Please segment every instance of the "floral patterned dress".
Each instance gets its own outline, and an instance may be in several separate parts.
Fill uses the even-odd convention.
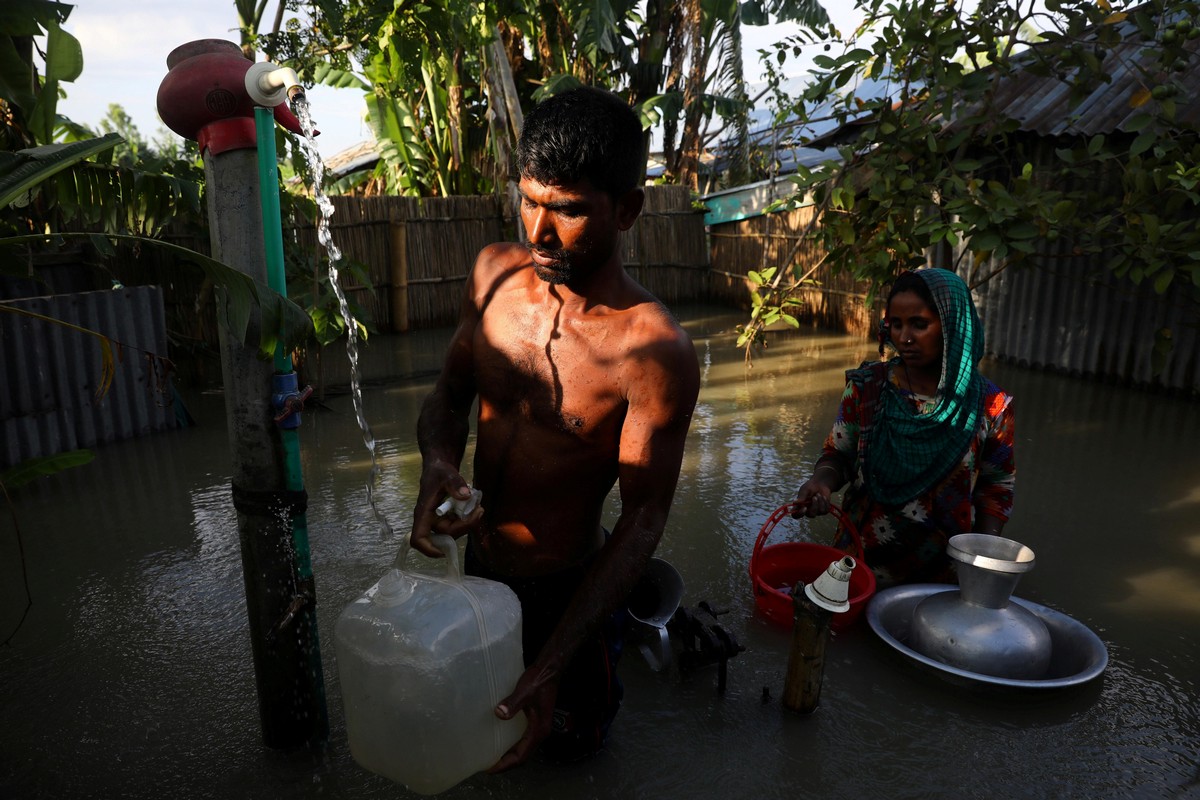
[[[977,512],[1006,522],[1012,510],[1015,479],[1013,398],[985,378],[984,412],[971,444],[951,471],[915,498],[899,506],[886,506],[871,498],[863,477],[863,442],[859,441],[865,415],[864,388],[859,382],[849,381],[840,403],[837,419],[825,442],[821,461],[844,465],[852,464],[852,479],[843,496],[842,510],[862,536],[866,563],[875,571],[880,586],[911,582],[954,582],[953,572],[945,552],[949,536],[973,531]],[[917,413],[929,412],[936,403],[936,398],[916,395],[900,388],[895,370],[888,368],[887,378],[912,404]],[[839,529],[837,545],[848,548],[851,539],[843,524]]]

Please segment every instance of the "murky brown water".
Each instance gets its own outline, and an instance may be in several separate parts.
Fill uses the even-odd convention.
[[[727,692],[718,696],[714,666],[687,676],[653,673],[633,649],[621,663],[627,698],[605,754],[569,769],[536,762],[504,776],[474,778],[445,796],[515,798],[1200,797],[1200,455],[1200,414],[1195,403],[989,363],[987,373],[1018,398],[1018,483],[1016,511],[1006,533],[1036,549],[1038,566],[1018,586],[1017,595],[1057,608],[1093,628],[1110,648],[1110,667],[1101,679],[1077,691],[1031,695],[970,692],[910,667],[861,624],[830,643],[820,709],[809,718],[797,717],[780,707],[790,634],[755,615],[746,568],[756,535],[765,518],[795,491],[832,421],[844,369],[871,354],[868,346],[842,336],[808,333],[779,338],[747,373],[728,333],[739,316],[712,309],[682,312],[696,342],[705,378],[676,502],[660,552],[684,575],[686,606],[706,601],[729,610],[720,620],[748,649],[729,663]],[[328,751],[321,759],[276,754],[261,747],[220,397],[188,398],[199,427],[100,449],[93,465],[42,482],[15,497],[34,605],[22,630],[0,653],[0,798],[138,798],[407,797],[405,790],[358,768],[347,751],[332,643],[333,622],[343,606],[376,580],[395,555],[398,542],[381,539],[366,507],[364,482],[370,466],[348,397],[331,398],[326,411],[306,414],[301,434],[332,733]],[[366,361],[414,378],[370,386],[364,400],[385,469],[380,508],[400,531],[407,528],[420,462],[412,432],[418,404],[429,388],[447,331],[373,343]],[[13,519],[0,521],[0,636],[7,636],[24,606]]]

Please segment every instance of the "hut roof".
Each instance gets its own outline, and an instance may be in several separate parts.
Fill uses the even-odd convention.
[[[1038,44],[1021,54],[1013,73],[995,76],[996,88],[990,108],[996,114],[1017,121],[1022,130],[1046,136],[1077,135],[1087,136],[1129,130],[1128,123],[1154,106],[1145,93],[1172,77],[1181,85],[1181,91],[1172,98],[1176,106],[1175,121],[1180,128],[1200,126],[1200,62],[1196,57],[1200,39],[1188,40],[1183,47],[1187,60],[1187,68],[1179,72],[1164,70],[1158,62],[1158,52],[1137,35],[1135,15],[1148,13],[1157,25],[1152,7],[1148,4],[1130,10],[1122,21],[1115,23],[1120,40],[1115,46],[1102,48],[1098,40],[1100,28],[1092,28],[1082,45],[1098,49],[1104,56],[1103,64],[1110,77],[1080,95],[1074,84],[1078,71],[1060,76],[1051,69],[1043,68],[1042,52],[1052,45]],[[1185,10],[1166,11],[1163,28],[1185,17]]]
[[[1002,73],[995,67],[985,67],[996,87],[987,107],[989,114],[1016,121],[1020,130],[1045,136],[1089,136],[1101,133],[1133,132],[1132,119],[1155,109],[1158,101],[1148,96],[1154,85],[1172,80],[1182,88],[1170,98],[1175,105],[1174,125],[1178,128],[1200,128],[1200,39],[1187,40],[1183,45],[1187,68],[1178,72],[1166,69],[1158,62],[1158,49],[1148,47],[1145,39],[1137,34],[1137,15],[1147,15],[1155,28],[1164,28],[1187,16],[1184,9],[1167,9],[1161,22],[1152,3],[1129,9],[1121,20],[1112,24],[1120,38],[1114,46],[1101,45],[1100,37],[1103,26],[1092,27],[1081,38],[1081,45],[1104,53],[1103,65],[1109,77],[1090,87],[1077,86],[1080,69],[1060,72],[1050,67],[1043,55],[1056,43],[1037,43],[1013,58],[1011,69]],[[854,132],[874,117],[865,113],[815,137],[807,146],[819,148],[838,144],[854,138]],[[968,109],[960,109],[958,119],[970,116]]]

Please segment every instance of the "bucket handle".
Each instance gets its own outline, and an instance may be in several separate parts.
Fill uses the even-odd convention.
[[[782,505],[771,514],[760,530],[752,553],[751,560],[752,569],[755,562],[759,556],[768,537],[779,521],[805,506],[795,501],[791,501]],[[865,564],[864,551],[860,535],[853,523],[838,505],[830,502],[830,512],[846,529],[850,533],[854,548],[854,554],[859,564]]]

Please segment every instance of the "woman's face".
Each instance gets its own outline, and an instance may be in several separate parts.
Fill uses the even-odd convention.
[[[914,291],[901,291],[889,300],[887,315],[891,339],[906,368],[940,374],[942,364],[943,344],[942,327],[938,315]]]

